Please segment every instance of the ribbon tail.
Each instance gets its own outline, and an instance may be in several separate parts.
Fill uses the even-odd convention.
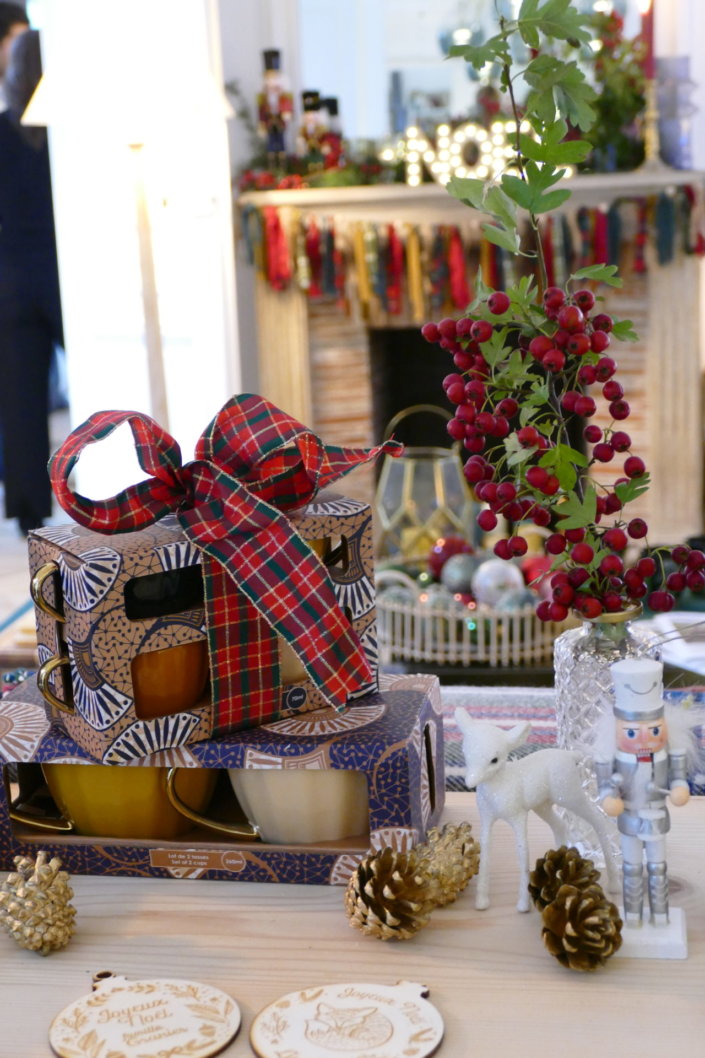
[[[264,619],[269,627],[291,645],[322,697],[336,710],[343,710],[350,696],[372,680],[372,673],[358,637],[340,608],[326,570],[303,538],[294,530],[285,515],[260,501],[254,505],[244,497],[238,505],[237,530],[217,539],[188,511],[178,514],[179,520],[185,532],[198,547],[228,573],[237,589]],[[214,613],[215,620],[208,621],[216,640],[209,645],[216,651],[232,640],[235,632],[221,613]]]

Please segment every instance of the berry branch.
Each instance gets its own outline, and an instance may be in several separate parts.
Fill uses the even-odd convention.
[[[589,43],[588,17],[580,15],[567,0],[524,0],[515,20],[499,19],[500,32],[484,44],[450,49],[480,70],[489,61],[500,65],[502,90],[508,92],[517,128],[516,173],[505,172],[497,183],[455,178],[447,185],[452,195],[493,218],[482,227],[488,240],[515,254],[521,254],[519,234],[520,210],[528,216],[534,239],[537,280],[528,275],[507,290],[493,291],[477,278],[476,297],[462,318],[425,323],[421,334],[450,353],[454,368],[442,384],[454,412],[447,432],[467,450],[464,474],[484,508],[476,519],[483,532],[493,532],[503,517],[510,527],[528,521],[548,531],[544,547],[552,561],[551,598],[538,603],[537,613],[543,620],[562,621],[572,609],[589,619],[639,606],[644,598],[653,610],[671,610],[677,590],[705,588],[705,553],[683,546],[672,549],[673,570],[667,574],[663,554],[650,553],[644,519],[625,515],[625,508],[649,488],[649,475],[622,424],[631,415],[614,359],[606,354],[612,341],[635,340],[632,324],[601,311],[593,285],[622,286],[614,265],[594,265],[574,272],[563,288],[548,285],[537,218],[565,203],[571,191],[558,186],[566,167],[583,159],[591,148],[588,142],[566,139],[568,124],[587,131],[595,118],[594,93],[575,63],[541,51],[541,45],[559,40],[574,48]],[[523,132],[515,94],[511,38],[517,34],[534,55],[521,72],[529,87],[523,118],[534,135]],[[527,553],[527,539],[515,531],[497,541],[493,549],[500,558],[513,559]],[[622,474],[609,486],[595,479],[599,467],[622,457]],[[600,401],[610,414],[606,428],[592,422]],[[579,447],[570,441],[580,433]]]

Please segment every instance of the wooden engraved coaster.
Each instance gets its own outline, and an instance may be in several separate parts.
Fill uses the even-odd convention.
[[[106,973],[95,976],[93,993],[68,1006],[54,1019],[49,1032],[50,1045],[60,1058],[91,1058],[96,1055],[114,1055],[118,1058],[157,1058],[164,1055],[186,1054],[191,1058],[208,1058],[222,1050],[236,1035],[240,1026],[240,1009],[232,998],[216,988],[187,980],[159,979],[130,981],[123,977]]]
[[[436,1008],[426,1000],[428,989],[421,984],[403,981],[393,986],[363,983],[329,985],[290,993],[264,1008],[256,1017],[251,1027],[250,1044],[259,1058],[276,1058],[284,1054],[290,1058],[357,1058],[374,1054],[374,1058],[424,1058],[434,1052],[442,1039],[444,1028],[442,1019]]]

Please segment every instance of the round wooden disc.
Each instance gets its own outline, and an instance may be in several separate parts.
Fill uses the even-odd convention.
[[[166,1054],[188,1054],[190,1058],[208,1058],[223,1049],[236,1035],[240,1026],[240,1009],[232,998],[216,988],[187,980],[163,979],[128,981],[125,977],[109,976],[98,984],[92,993],[68,1006],[54,1019],[49,1032],[50,1045],[61,1058],[114,1053],[122,1058],[152,1058]]]
[[[424,1058],[434,1052],[442,1039],[444,1028],[442,1019],[436,1008],[424,998],[429,992],[423,985],[404,981],[392,986],[363,983],[329,985],[290,993],[264,1008],[256,1017],[251,1027],[250,1042],[258,1058],[277,1058],[284,1053],[289,1058],[360,1058],[374,1054],[375,1058],[397,1058],[404,1054]]]

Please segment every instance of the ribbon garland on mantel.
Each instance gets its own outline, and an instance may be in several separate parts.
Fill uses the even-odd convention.
[[[391,317],[405,315],[417,322],[442,311],[462,311],[473,298],[472,280],[479,266],[485,284],[501,289],[518,266],[515,258],[483,237],[476,218],[467,226],[351,220],[317,213],[248,204],[241,207],[241,230],[249,261],[274,289],[282,291],[294,284],[311,298],[335,298],[344,310],[354,297],[364,317],[377,310]],[[705,254],[705,206],[701,190],[687,186],[653,197],[616,200],[608,209],[581,207],[573,214],[543,217],[541,233],[550,285],[564,283],[571,271],[596,263],[625,264],[617,258],[623,248],[624,211],[636,208],[636,222],[630,238],[631,266],[637,274],[646,271],[646,244],[652,239],[659,265],[668,264],[678,250],[688,254]]]

